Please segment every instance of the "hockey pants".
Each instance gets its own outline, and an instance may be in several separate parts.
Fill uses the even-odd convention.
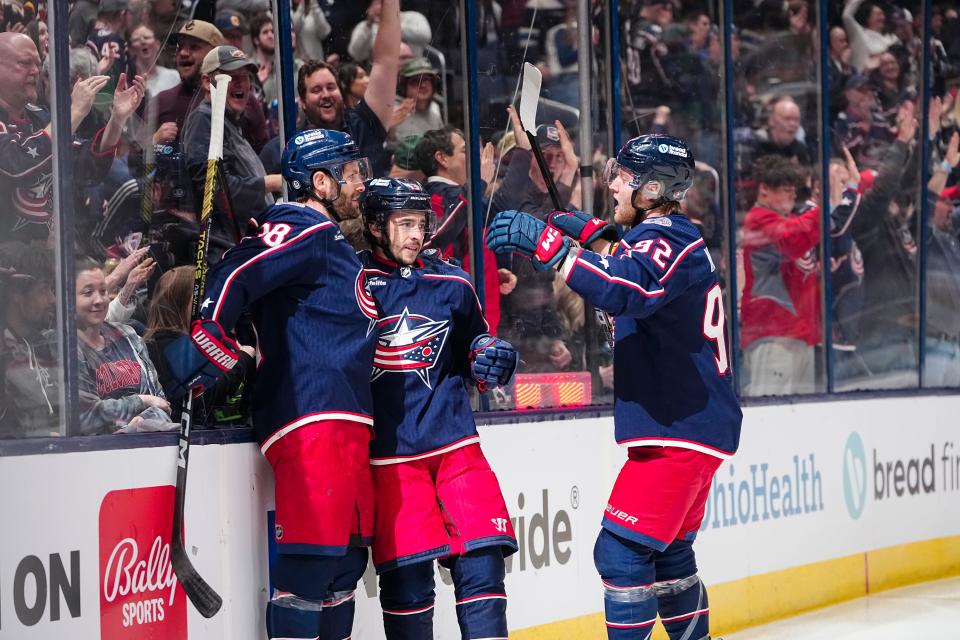
[[[706,590],[698,576],[692,541],[676,540],[661,552],[601,529],[594,551],[595,563],[603,583],[608,640],[645,640],[650,637],[658,614],[671,640],[709,640],[709,613]]]
[[[364,547],[349,548],[346,556],[279,555],[274,570],[275,591],[267,607],[266,625],[269,639],[349,640],[352,632],[355,606],[354,592],[366,566],[369,551]]]
[[[504,584],[505,570],[501,547],[487,547],[442,560],[441,564],[451,570],[455,591],[457,616],[463,640],[507,640],[506,599]],[[385,633],[388,640],[433,640],[434,568],[432,560],[395,568],[380,575],[380,597],[383,613]]]

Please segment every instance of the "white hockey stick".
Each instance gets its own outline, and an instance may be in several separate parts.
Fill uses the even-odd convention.
[[[189,437],[192,424],[192,393],[188,392],[181,415],[178,461],[171,545],[171,562],[176,576],[193,605],[206,619],[214,616],[221,608],[222,598],[199,574],[193,565],[186,551],[183,540],[185,496],[190,444]],[[200,231],[197,248],[192,305],[192,318],[199,317],[201,297],[205,289],[210,230],[213,210],[213,199],[216,188],[217,167],[222,158],[225,107],[228,87],[231,77],[225,74],[218,74],[214,80],[214,86],[211,91],[211,128],[201,214],[199,222]]]
[[[555,210],[562,210],[562,206],[553,177],[546,164],[536,138],[536,114],[539,102],[542,80],[541,72],[532,64],[525,62],[523,68],[523,77],[518,114],[523,127],[548,190]]]

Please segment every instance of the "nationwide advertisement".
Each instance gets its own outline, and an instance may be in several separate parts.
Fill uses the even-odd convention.
[[[0,457],[0,511],[5,515],[0,544],[0,640],[75,639],[86,640],[263,640],[268,584],[269,515],[273,507],[272,472],[253,442],[192,447],[184,532],[185,547],[195,568],[223,598],[223,609],[211,619],[202,618],[188,601],[170,567],[171,518],[177,455],[175,445],[61,454],[53,453]],[[722,584],[869,552],[960,535],[960,437],[947,417],[960,415],[960,396],[934,396],[747,407],[739,452],[719,467],[709,492],[705,515],[696,542],[699,572],[707,584]],[[515,631],[599,614],[603,610],[602,590],[591,555],[611,486],[627,454],[614,444],[610,417],[481,426],[481,444],[498,477],[520,549],[506,560],[509,627]],[[370,567],[358,587],[354,640],[383,639],[376,575]],[[450,574],[438,569],[435,637],[459,637]]]

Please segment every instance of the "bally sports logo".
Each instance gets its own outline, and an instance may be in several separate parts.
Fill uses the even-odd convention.
[[[107,494],[101,504],[99,516],[99,556],[101,640],[187,640],[186,597],[174,574],[170,558],[170,538],[174,489],[173,485],[113,491]]]

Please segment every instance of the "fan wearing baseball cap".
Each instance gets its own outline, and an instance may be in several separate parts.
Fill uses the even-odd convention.
[[[267,175],[257,153],[245,137],[240,127],[240,121],[252,95],[257,67],[243,51],[232,46],[226,45],[212,48],[204,58],[200,68],[200,80],[204,99],[189,115],[183,129],[182,142],[187,171],[192,181],[195,202],[202,201],[211,131],[212,111],[210,95],[216,75],[223,74],[230,76],[223,131],[223,177],[217,180],[226,197],[216,197],[212,232],[226,247],[235,244],[246,234],[247,221],[273,203],[272,192],[281,192],[281,175],[275,174]],[[218,243],[215,239],[210,245],[216,247]]]
[[[243,49],[243,40],[249,27],[244,16],[238,12],[226,9],[217,13],[214,23],[216,27],[222,33],[227,44]]]
[[[189,113],[200,102],[202,63],[205,57],[213,48],[226,44],[223,34],[213,24],[200,20],[190,20],[184,24],[174,36],[176,47],[176,67],[181,79],[180,84],[157,95],[150,108],[157,114],[156,121],[160,127],[154,138],[154,143],[168,143],[180,138],[180,132]],[[245,108],[241,127],[247,138],[257,150],[266,142],[266,122],[262,107],[251,92],[249,101]]]

